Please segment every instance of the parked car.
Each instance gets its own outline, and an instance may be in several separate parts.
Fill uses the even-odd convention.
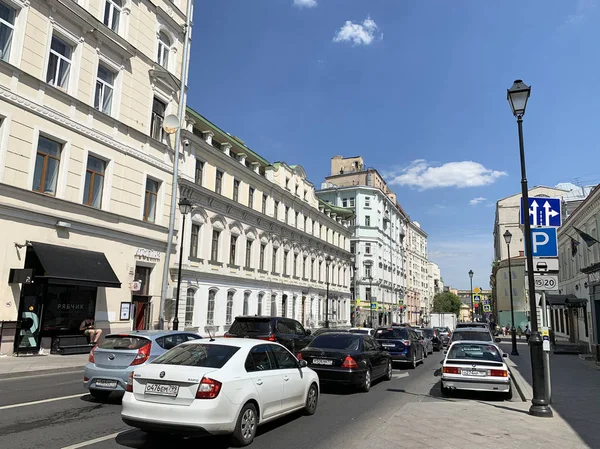
[[[425,328],[423,330],[429,339],[431,340],[434,352],[435,351],[440,351],[442,350],[444,346],[443,341],[440,335],[439,331],[436,330],[432,328]]]
[[[456,329],[465,328],[484,328],[488,330],[489,332],[489,327],[487,323],[475,322],[460,322],[462,323],[457,323],[456,328]]]
[[[313,338],[310,330],[306,330],[299,322],[293,319],[280,317],[246,316],[236,317],[230,328],[224,336],[227,338],[254,338],[276,342],[281,344],[294,353],[306,346]]]
[[[419,362],[423,362],[425,357],[424,352],[424,348],[419,338],[414,330],[409,327],[393,327],[382,327],[377,329],[375,336],[377,340],[390,354],[393,361],[402,362],[408,362],[414,370]]]
[[[122,420],[127,424],[147,432],[183,433],[187,435],[200,434],[231,434],[235,445],[246,446],[254,440],[257,426],[302,409],[307,416],[315,413],[320,393],[319,379],[316,373],[308,367],[305,361],[299,361],[283,346],[277,343],[244,338],[205,340],[184,343],[159,357],[152,363],[137,369],[130,377],[122,403]]]
[[[428,354],[432,354],[433,352],[433,346],[432,342],[428,336],[426,334],[423,329],[415,329],[415,331],[419,337],[420,341],[424,348],[424,357],[427,358]]]
[[[318,328],[311,334],[313,338],[317,338],[316,337],[325,333],[334,333],[345,332],[349,332],[349,329],[343,328]]]
[[[373,381],[379,378],[390,380],[392,376],[392,360],[390,354],[381,347],[374,338],[369,335],[345,332],[346,333],[326,333],[316,337],[308,346],[300,351],[297,356],[299,360],[305,360],[312,369],[318,374],[321,384],[335,384],[355,386],[364,392],[368,392]]]
[[[497,345],[479,341],[465,341],[454,341],[450,347],[443,362],[441,384],[442,394],[447,395],[456,390],[488,391],[501,393],[505,399],[510,399],[512,395],[510,373],[504,360],[507,354],[503,353]]]
[[[493,343],[502,341],[498,338],[494,339],[488,329],[484,328],[477,327],[475,328],[460,328],[455,330],[450,340],[450,344],[456,341],[466,340],[471,341],[479,341]]]
[[[90,351],[88,362],[84,367],[84,388],[88,389],[92,396],[99,399],[106,399],[112,391],[125,392],[130,373],[136,368],[150,362],[167,351],[186,341],[201,339],[200,335],[191,332],[179,331],[163,331],[143,330],[107,335],[102,342]]]
[[[362,327],[353,327],[355,328],[350,328],[348,331],[351,333],[363,334],[373,336],[375,335],[375,330],[374,328]]]
[[[452,333],[450,329],[447,327],[435,327],[434,329],[438,331],[443,344],[443,346],[448,346]]]

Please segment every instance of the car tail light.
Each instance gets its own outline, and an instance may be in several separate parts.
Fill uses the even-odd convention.
[[[358,368],[358,365],[356,361],[351,356],[347,356],[341,366],[342,368],[353,369]]]
[[[402,343],[406,346],[410,346],[411,344],[410,340],[402,340]]]
[[[84,379],[84,383],[85,382],[89,381],[89,378],[88,377],[84,377],[83,381]]]
[[[443,367],[443,373],[450,374],[460,374],[460,368],[454,367]]]
[[[138,352],[133,360],[130,365],[132,366],[139,365],[144,363],[149,359],[152,343],[148,342],[140,348],[139,347]]]
[[[296,356],[297,359],[299,360],[303,360],[302,354],[300,353],[299,352]]]
[[[195,397],[197,399],[213,399],[217,397],[222,387],[222,383],[212,379],[204,377],[200,383]]]
[[[130,392],[133,393],[133,370],[129,375],[128,381],[126,385],[126,392]]]
[[[277,341],[274,334],[271,334],[267,337],[259,337],[259,339],[265,340],[273,342]]]
[[[97,347],[98,346],[94,346],[91,350],[89,354],[88,361],[91,363],[95,363],[95,361],[94,352]]]
[[[506,370],[490,370],[489,373],[490,376],[495,377],[508,377],[508,374]]]

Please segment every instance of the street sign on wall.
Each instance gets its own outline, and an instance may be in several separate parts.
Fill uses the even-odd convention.
[[[554,275],[534,274],[535,286],[536,291],[558,291],[558,276]]]
[[[532,253],[533,257],[558,257],[557,229],[549,227],[550,228],[537,228],[531,229]]]
[[[529,221],[532,226],[561,227],[561,198],[552,198],[534,197],[529,199]],[[521,199],[520,224],[524,224],[524,209]]]

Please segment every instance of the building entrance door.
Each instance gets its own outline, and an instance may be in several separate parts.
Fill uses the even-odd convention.
[[[132,292],[133,314],[133,330],[144,330],[150,328],[151,314],[150,306],[149,285],[152,268],[137,265],[135,269],[135,281],[138,282],[138,290]]]
[[[43,310],[43,291],[46,286],[42,284],[23,284],[19,306],[19,314],[20,328],[19,333],[15,341],[15,352],[31,351],[35,351],[39,350],[40,344],[40,339],[41,321]]]

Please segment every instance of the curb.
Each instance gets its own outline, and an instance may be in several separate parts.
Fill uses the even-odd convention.
[[[0,380],[16,378],[21,377],[28,377],[42,375],[56,374],[72,372],[75,373],[84,368],[84,364],[80,366],[75,366],[59,368],[39,370],[33,371],[24,371],[12,372],[4,373],[0,374]]]
[[[514,386],[516,391],[519,395],[522,402],[526,402],[528,401],[525,396],[523,389],[520,384],[516,382],[516,378],[514,374],[514,372],[509,366],[509,370],[511,374],[511,382],[513,386]]]

